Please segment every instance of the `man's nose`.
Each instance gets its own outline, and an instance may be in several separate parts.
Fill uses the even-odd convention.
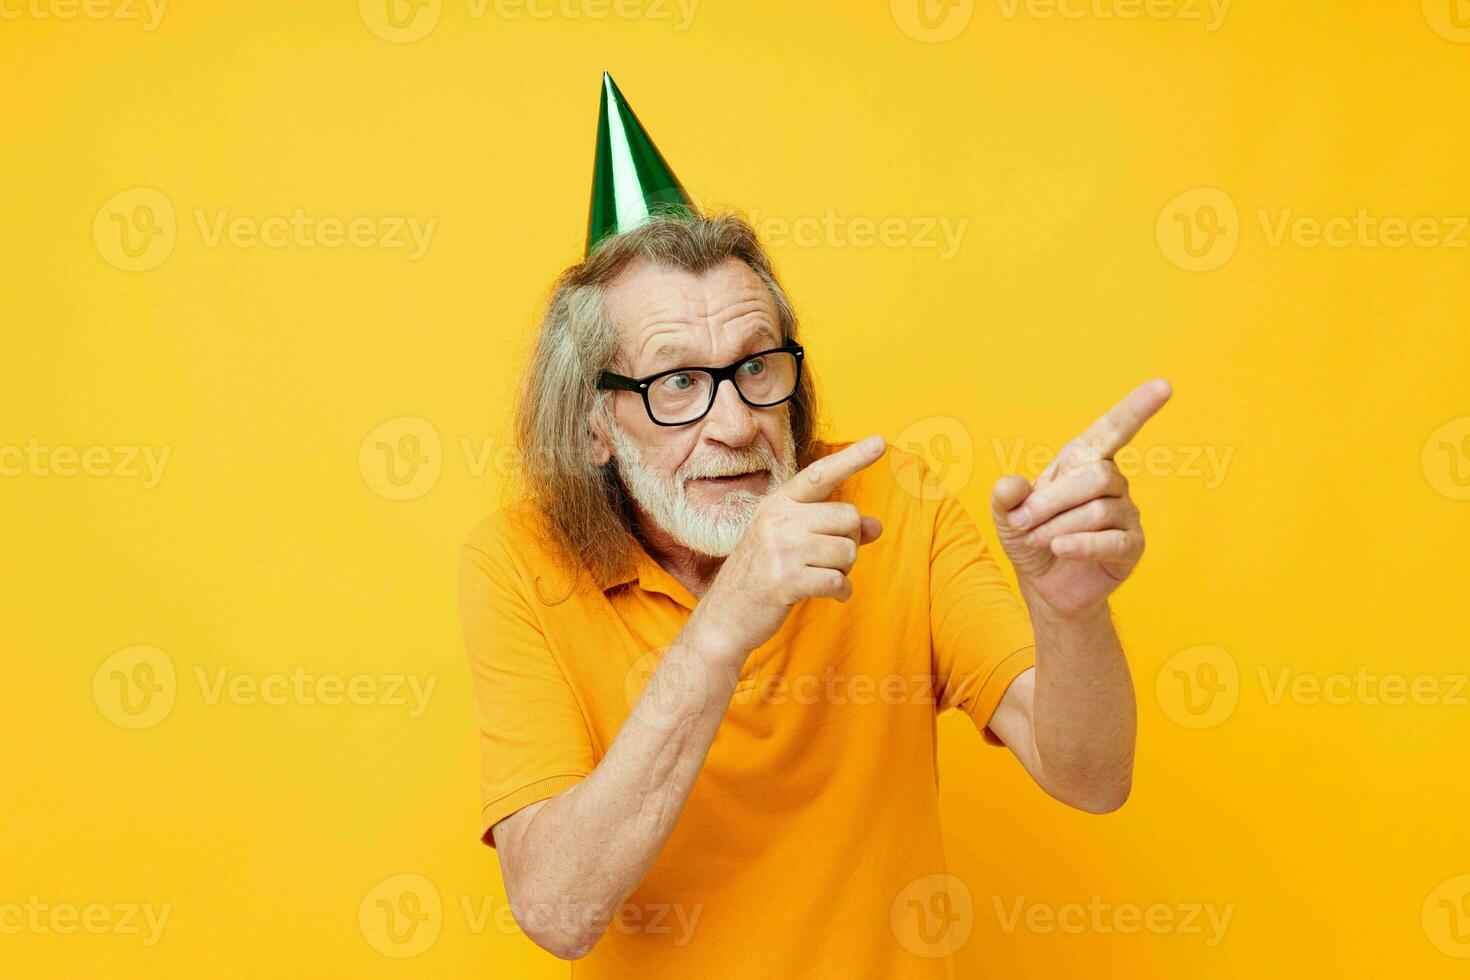
[[[757,432],[757,423],[752,410],[741,398],[733,382],[727,380],[719,383],[715,393],[714,402],[704,421],[703,437],[737,448],[750,444]]]

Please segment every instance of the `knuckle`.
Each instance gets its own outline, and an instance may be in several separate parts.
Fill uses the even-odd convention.
[[[851,595],[851,588],[850,583],[845,574],[836,570],[829,570],[829,595],[843,602]]]

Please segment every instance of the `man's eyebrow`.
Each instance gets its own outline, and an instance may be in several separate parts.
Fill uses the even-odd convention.
[[[759,341],[759,344],[752,344],[753,348],[765,349],[772,347],[779,346],[780,342],[778,335],[769,325],[764,324],[751,335],[751,341]]]
[[[687,354],[689,349],[686,345],[678,343],[663,343],[652,353],[652,358],[656,361],[675,355]]]

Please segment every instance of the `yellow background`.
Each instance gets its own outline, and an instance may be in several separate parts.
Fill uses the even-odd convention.
[[[525,341],[547,284],[581,254],[600,70],[609,69],[681,177],[705,204],[753,209],[764,222],[836,215],[848,230],[775,246],[838,437],[877,432],[957,460],[950,477],[977,515],[1011,448],[1057,447],[1139,380],[1167,375],[1177,396],[1137,441],[1160,452],[1133,484],[1151,537],[1147,560],[1114,600],[1140,697],[1135,795],[1119,815],[1093,819],[1048,800],[958,717],[941,722],[943,803],[953,872],[973,896],[973,933],[958,954],[961,976],[1460,976],[1470,955],[1464,763],[1466,646],[1464,545],[1469,531],[1468,248],[1309,245],[1270,233],[1280,216],[1438,218],[1446,236],[1470,209],[1465,177],[1470,15],[1463,2],[1235,3],[1223,20],[1108,16],[1103,0],[1070,19],[1000,0],[918,10],[908,3],[702,1],[686,24],[670,2],[599,20],[477,7],[451,0],[418,11],[421,39],[397,42],[372,2],[170,4],[159,23],[77,14],[61,0],[6,0],[0,26],[1,319],[6,351],[0,446],[168,448],[158,485],[121,473],[63,476],[30,462],[0,480],[5,536],[0,903],[147,903],[172,909],[156,946],[128,934],[0,932],[0,971],[9,976],[563,976],[566,969],[506,924],[495,855],[476,842],[477,753],[453,591],[458,540],[499,497],[512,466],[503,431]],[[428,248],[209,245],[198,217],[293,215],[436,220]],[[253,703],[200,690],[223,667],[229,676],[410,674],[436,681],[426,712],[388,704]],[[1004,928],[995,905],[1093,903],[1232,908],[1225,936]],[[172,709],[151,727],[122,728],[103,662],[137,644],[159,648],[176,670]],[[1282,669],[1321,680],[1360,669],[1442,683],[1432,704],[1274,696]],[[421,874],[439,896],[408,959],[374,946],[375,891]],[[112,215],[137,216],[134,188],[156,189],[174,209],[172,250],[153,269],[126,271]],[[396,494],[376,445],[424,430],[401,417],[426,422],[424,485]],[[1221,228],[1212,269],[1191,272],[1180,234],[1190,221]],[[1205,658],[1224,706],[1202,727],[1184,702]],[[968,223],[955,255],[922,245],[922,219]],[[891,218],[907,231],[874,244],[849,224]],[[1230,460],[1212,481],[1203,452]],[[478,933],[463,904],[491,915]]]

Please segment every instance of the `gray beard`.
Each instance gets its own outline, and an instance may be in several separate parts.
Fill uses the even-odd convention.
[[[619,474],[632,499],[651,520],[681,546],[699,555],[727,558],[747,529],[762,497],[789,481],[796,471],[795,447],[788,416],[784,425],[780,458],[763,446],[754,444],[743,451],[706,454],[683,464],[671,479],[647,468],[639,447],[620,429],[608,413],[607,419]],[[771,474],[766,490],[759,494],[744,490],[732,490],[709,512],[690,503],[685,489],[690,480],[764,468]]]

